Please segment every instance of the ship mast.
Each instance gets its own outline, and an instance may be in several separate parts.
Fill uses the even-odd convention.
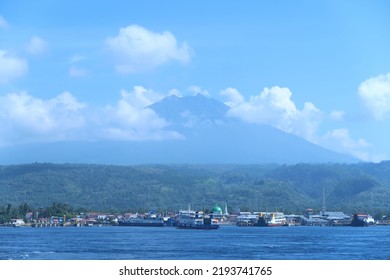
[[[326,203],[325,190],[325,186],[323,187],[322,202],[322,213],[324,214],[326,211]]]

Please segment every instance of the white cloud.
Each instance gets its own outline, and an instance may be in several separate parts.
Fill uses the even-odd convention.
[[[18,78],[26,73],[28,69],[28,65],[26,61],[22,59],[12,55],[2,50],[0,50],[0,84],[9,82],[14,79]]]
[[[87,106],[83,103],[80,103],[71,93],[65,92],[52,99],[44,100],[34,97],[25,92],[11,93],[0,97],[0,145],[6,145],[24,142],[64,140],[75,136],[75,132],[85,125],[85,118],[82,114],[83,109]]]
[[[139,109],[142,109],[164,98],[167,95],[161,94],[151,89],[147,89],[141,86],[135,86],[132,91],[121,90],[120,95],[121,93],[122,100],[124,100],[133,106]]]
[[[234,107],[244,103],[244,99],[237,89],[228,87],[224,91],[223,89],[220,93],[221,96],[226,96],[228,100],[229,101],[224,102],[225,104],[226,105],[230,107]]]
[[[235,117],[251,123],[265,124],[273,126],[283,131],[297,135],[310,141],[315,142],[317,128],[322,118],[322,113],[315,105],[309,102],[305,102],[303,109],[299,110],[291,99],[292,95],[291,91],[287,88],[276,87],[266,88],[258,95],[250,97],[246,102],[244,98],[235,88],[228,88],[219,93],[229,99],[224,103],[232,108],[228,111],[228,116]]]
[[[209,92],[207,90],[203,90],[201,87],[193,85],[194,86],[191,86],[187,89],[195,95],[197,94],[201,94],[208,97],[210,96]]]
[[[381,120],[389,116],[390,110],[390,72],[367,80],[361,83],[358,89],[359,96],[364,104],[371,112],[375,119]]]
[[[56,98],[50,100],[49,103],[54,106],[56,110],[63,108],[69,111],[77,111],[86,107],[87,106],[85,103],[81,103],[77,101],[77,100],[72,94],[68,92],[64,92],[56,97]]]
[[[102,108],[92,108],[79,101],[69,92],[65,92],[51,99],[46,100],[32,96],[25,92],[11,93],[0,97],[0,147],[25,142],[46,142],[64,140],[106,139],[124,141],[134,141],[176,139],[184,139],[184,136],[175,131],[169,130],[169,123],[147,107],[169,95],[179,96],[180,92],[174,88],[165,94],[136,85],[132,90],[121,90],[119,100],[113,105],[108,105]],[[219,93],[227,99],[226,104],[231,107],[227,115],[252,123],[267,124],[296,135],[326,148],[342,153],[349,154],[362,160],[373,161],[379,161],[388,158],[385,154],[374,154],[372,145],[362,138],[354,139],[348,129],[342,128],[331,130],[324,135],[319,135],[319,128],[323,114],[313,103],[305,102],[303,108],[299,109],[292,100],[292,94],[288,88],[273,87],[264,89],[260,94],[246,99],[235,88],[227,88]],[[333,111],[327,120],[340,119],[343,115],[344,111]],[[188,118],[188,126],[197,121],[196,116],[189,115],[186,111],[183,116]]]
[[[35,55],[39,55],[45,53],[48,49],[48,45],[46,41],[39,37],[35,36],[33,37],[32,37],[26,48],[28,53]]]
[[[4,28],[8,27],[8,24],[4,17],[3,18],[0,14],[0,28]]]
[[[178,97],[182,97],[182,95],[179,90],[175,89],[171,89],[168,94],[168,96],[172,96],[173,95]]]
[[[166,129],[168,123],[147,106],[159,100],[165,96],[152,90],[137,86],[131,91],[122,90],[120,99],[114,106],[108,105],[103,108],[92,108],[79,101],[69,92],[65,92],[51,99],[46,100],[32,96],[26,92],[10,93],[4,96],[0,96],[0,146],[7,146],[21,143],[62,141],[73,140],[93,140],[106,139],[128,141],[175,139],[180,139],[184,137],[177,132]]]
[[[344,153],[348,154],[354,157],[364,161],[379,162],[388,158],[385,154],[371,154],[368,150],[372,145],[362,138],[355,140],[351,137],[349,130],[345,128],[340,128],[329,131],[322,137],[321,142],[322,146],[337,152]]]
[[[186,64],[190,59],[190,53],[189,48],[186,43],[178,44],[176,39],[170,32],[166,31],[162,33],[155,33],[137,25],[131,25],[124,28],[121,28],[118,35],[107,39],[106,44],[116,59],[116,68],[119,73],[132,73],[146,71],[153,69],[162,64],[172,61],[178,61]]]
[[[270,88],[266,88],[259,94],[255,96],[251,96],[247,101],[238,90],[234,88],[227,88],[219,93],[226,98],[225,104],[230,107],[228,112],[228,116],[235,117],[250,123],[266,124],[272,126],[288,133],[294,134],[322,147],[341,153],[348,154],[361,160],[375,162],[386,159],[386,155],[371,153],[372,145],[362,138],[356,140],[351,137],[349,130],[344,128],[331,130],[320,136],[319,129],[323,121],[323,114],[312,102],[305,102],[302,109],[298,109],[292,98],[292,92],[287,88],[274,87]],[[342,121],[346,112],[339,110],[334,110],[329,115],[328,120],[335,121]]]
[[[179,138],[179,134],[172,131],[168,131],[164,130],[168,123],[157,115],[152,109],[146,108],[139,109],[124,99],[120,99],[115,107],[107,106],[105,111],[107,123],[100,128],[103,133],[101,137],[116,140],[129,140],[133,141],[148,140],[155,140]]]
[[[88,70],[85,69],[80,67],[72,66],[71,66],[69,70],[69,75],[72,77],[84,77],[88,76]]]
[[[121,98],[114,107],[108,105],[105,110],[107,123],[103,128],[104,134],[106,138],[121,140],[151,140],[174,139],[179,139],[183,137],[178,133],[174,131],[165,130],[168,123],[157,115],[153,110],[146,107],[153,103],[161,100],[164,96],[152,90],[139,86],[134,87],[132,93],[125,90],[121,90]]]
[[[117,106],[113,108],[111,107],[107,107],[109,114],[113,116],[118,121],[116,122],[132,129],[143,130],[160,129],[167,125],[166,121],[158,116],[152,109],[146,108],[139,108],[134,104],[131,103],[126,97],[122,95],[122,99],[118,101]]]
[[[89,71],[85,68],[77,65],[78,64],[81,62],[86,60],[87,59],[85,56],[81,55],[73,55],[72,58],[71,56],[67,62],[67,63],[69,66],[69,72],[68,72],[70,77],[80,78],[85,77],[89,75]]]

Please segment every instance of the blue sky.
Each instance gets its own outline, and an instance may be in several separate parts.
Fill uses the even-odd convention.
[[[388,16],[390,5],[388,1],[136,1],[5,1],[0,2],[0,148],[23,143],[99,139],[122,141],[164,139],[178,136],[174,132],[165,130],[167,123],[146,106],[170,94],[182,96],[200,93],[219,100],[232,107],[227,116],[253,123],[265,123],[335,151],[349,154],[363,160],[378,161],[390,158],[389,132],[390,104],[390,20]]]

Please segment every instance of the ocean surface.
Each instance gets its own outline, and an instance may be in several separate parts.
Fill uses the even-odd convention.
[[[0,227],[0,260],[7,260],[146,260],[150,259],[159,260],[189,260],[200,259],[221,260],[235,259],[305,260],[390,260],[390,226],[382,226],[358,228],[348,227],[309,227],[303,226],[266,228],[250,227],[223,226],[219,229],[207,231],[199,230],[180,230],[173,227],[156,228],[134,227],[85,227],[33,228],[29,227],[13,228]]]

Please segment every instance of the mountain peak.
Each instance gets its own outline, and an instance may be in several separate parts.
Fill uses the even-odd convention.
[[[189,117],[194,117],[205,120],[206,119],[212,120],[225,118],[226,113],[229,109],[229,107],[215,99],[207,97],[201,94],[195,94],[197,95],[180,97],[171,95],[149,106],[149,108],[153,109],[157,114],[170,122],[182,122]]]
[[[353,162],[354,160],[348,156],[335,153],[296,136],[267,125],[250,124],[240,120],[227,117],[229,107],[217,100],[200,94],[190,96],[178,97],[167,97],[149,107],[170,123],[170,128],[185,136],[185,143],[181,143],[183,150],[179,152],[179,144],[171,153],[191,154],[191,158],[184,161],[197,159],[200,163],[204,157],[204,162],[232,162],[249,163],[270,162],[285,163],[308,162]]]

